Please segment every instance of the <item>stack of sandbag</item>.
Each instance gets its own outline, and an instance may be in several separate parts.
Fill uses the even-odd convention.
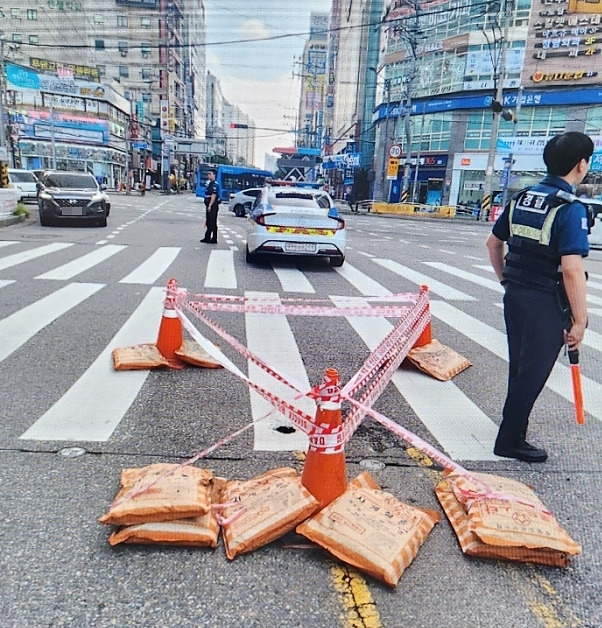
[[[121,474],[121,488],[108,512],[98,520],[102,523],[121,526],[109,536],[109,544],[130,543],[188,545],[217,547],[219,525],[211,504],[220,502],[226,482],[224,478],[215,478],[210,470],[189,466],[159,463],[140,468],[125,468]]]
[[[558,567],[567,566],[571,555],[581,554],[581,548],[563,529],[530,487],[520,482],[494,475],[478,473],[466,475],[447,473],[445,479],[436,486],[436,494],[456,534],[462,550],[466,554],[477,557],[536,563]]]
[[[314,512],[318,507],[318,502],[301,483],[301,478],[294,469],[285,467],[273,470],[247,481],[228,481],[223,494],[221,521],[226,554],[230,560],[238,555],[252,551],[269,543],[292,530]]]
[[[169,362],[160,352],[155,343],[144,343],[136,345],[116,348],[112,350],[113,368],[118,371],[131,370],[142,370],[169,367]],[[199,344],[195,340],[184,339],[181,346],[175,352],[176,356],[188,364],[204,368],[223,368],[222,364],[216,360]]]
[[[441,516],[435,511],[416,508],[400,501],[393,495],[380,489],[368,473],[364,472],[349,483],[347,490],[319,512],[296,528],[297,532],[324,548],[341,560],[395,587],[403,572],[415,558],[419,549]]]
[[[431,342],[423,346],[413,348],[408,352],[407,359],[419,369],[442,381],[446,381],[472,365],[470,361],[454,350],[433,339]]]

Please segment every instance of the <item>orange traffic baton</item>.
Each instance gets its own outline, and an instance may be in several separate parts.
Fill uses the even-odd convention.
[[[581,381],[581,376],[579,362],[579,349],[568,350],[568,355],[570,364],[573,392],[575,407],[576,424],[583,425],[585,422],[583,399],[583,395]]]

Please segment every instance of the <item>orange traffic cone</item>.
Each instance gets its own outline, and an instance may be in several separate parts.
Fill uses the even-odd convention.
[[[427,301],[427,306],[425,312],[425,316],[427,317],[428,321],[426,326],[412,348],[417,347],[422,347],[427,345],[432,342],[432,333],[431,322],[430,307]],[[421,288],[421,292],[428,291],[428,286],[422,284]]]
[[[170,368],[177,369],[183,369],[185,364],[175,353],[182,345],[183,340],[181,322],[175,310],[174,304],[177,291],[177,281],[174,279],[170,279],[167,286],[167,292],[158,337],[156,344],[158,350],[169,363]]]
[[[334,442],[336,438],[318,435],[315,431],[310,437],[310,443],[302,475],[302,483],[318,501],[321,509],[343,493],[346,489],[347,485],[345,458],[342,444],[338,445]],[[340,380],[338,372],[334,369],[330,368],[325,371],[317,402],[315,425],[324,428],[334,428],[342,426],[340,394]],[[327,442],[332,439],[331,443]]]

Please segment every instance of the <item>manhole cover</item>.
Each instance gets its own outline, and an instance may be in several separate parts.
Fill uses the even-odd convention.
[[[359,466],[364,469],[370,471],[379,471],[385,468],[385,463],[377,460],[364,459],[360,461]]]
[[[74,458],[79,457],[87,453],[85,449],[80,447],[68,447],[62,449],[57,453],[63,457],[70,458]]]

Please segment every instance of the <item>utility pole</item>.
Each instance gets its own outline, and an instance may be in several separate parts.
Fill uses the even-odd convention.
[[[507,159],[506,165],[504,169],[503,194],[502,199],[502,208],[506,206],[510,184],[510,178],[512,170],[513,160],[513,147]],[[519,120],[519,116],[522,104],[523,88],[521,84],[518,91],[516,108],[513,120],[514,126],[512,138],[516,138],[517,134],[517,125]]]
[[[387,159],[389,139],[389,123],[390,117],[389,113],[390,103],[390,79],[384,79],[384,88],[387,94],[386,103],[386,108],[385,112],[386,116],[383,132],[383,154],[382,169],[381,196],[383,202],[388,202],[389,196],[389,185],[387,177]]]
[[[0,154],[0,161],[8,162],[6,138],[5,112],[4,107],[5,84],[4,79],[5,74],[4,67],[4,56],[3,47],[4,41],[0,38]]]
[[[503,92],[505,72],[506,53],[509,36],[510,23],[513,16],[513,0],[501,0],[499,12],[504,24],[503,32],[501,40],[501,49],[499,57],[493,59],[494,67],[495,96],[492,105],[492,126],[487,165],[485,173],[484,191],[481,205],[480,220],[487,221],[490,214],[493,186],[493,173],[496,153],[500,119],[500,114],[503,108]],[[493,103],[498,103],[497,110],[493,107]]]
[[[411,66],[409,75],[406,84],[406,93],[404,117],[405,149],[405,163],[402,184],[401,199],[401,203],[407,203],[409,195],[409,188],[411,161],[412,135],[411,114],[412,105],[413,87],[417,72],[417,42],[419,31],[419,12],[420,6],[419,2],[415,0],[413,4],[414,13],[409,31],[405,36],[406,40],[406,53],[411,53]]]

